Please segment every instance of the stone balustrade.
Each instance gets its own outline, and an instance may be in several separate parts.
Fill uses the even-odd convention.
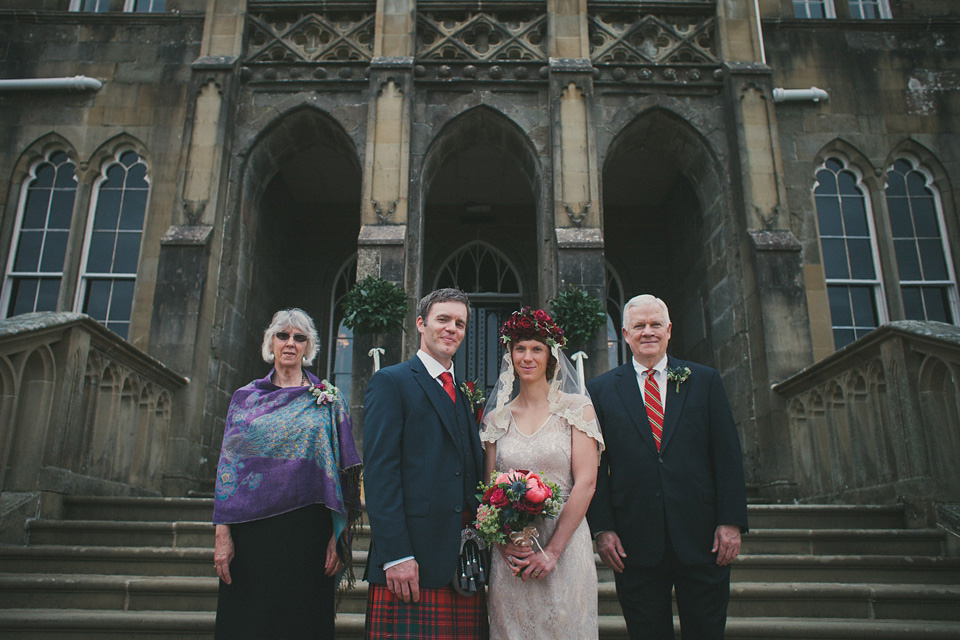
[[[159,494],[167,462],[167,448],[173,403],[188,381],[83,314],[45,312],[22,315],[0,321],[0,486],[6,492],[52,492],[58,494],[82,493],[108,495]]]
[[[786,400],[787,425],[793,458],[794,487],[799,498],[807,502],[887,503],[899,501],[920,506],[928,514],[936,502],[960,502],[960,327],[936,322],[899,321],[887,324],[772,388]]]

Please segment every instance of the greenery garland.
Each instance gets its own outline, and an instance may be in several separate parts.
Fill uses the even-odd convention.
[[[600,300],[583,290],[571,286],[560,292],[550,303],[553,319],[561,327],[571,346],[584,346],[596,333],[606,321],[606,312]]]
[[[406,295],[398,284],[373,276],[368,276],[351,287],[345,297],[343,305],[344,311],[344,324],[358,335],[386,333],[396,329],[403,329],[407,311]]]

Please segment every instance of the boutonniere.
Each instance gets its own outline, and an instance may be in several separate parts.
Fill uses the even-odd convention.
[[[687,380],[692,374],[691,370],[687,367],[675,367],[673,368],[667,368],[667,379],[676,383],[676,392],[679,392],[680,384]]]
[[[482,390],[479,386],[478,381],[466,381],[461,384],[460,388],[467,400],[471,414],[475,415],[477,423],[481,422],[483,411],[483,404],[486,400]]]
[[[332,404],[336,399],[340,393],[339,389],[324,379],[318,384],[312,387],[311,388],[311,394],[317,399],[316,403],[321,406],[327,404]]]

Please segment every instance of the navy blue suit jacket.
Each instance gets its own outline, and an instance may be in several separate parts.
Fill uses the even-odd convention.
[[[588,521],[592,531],[614,530],[618,535],[627,555],[624,565],[651,566],[663,559],[665,531],[680,561],[686,565],[713,563],[716,555],[710,552],[716,527],[721,524],[739,525],[744,532],[747,528],[746,494],[740,443],[727,397],[717,370],[668,357],[668,368],[689,367],[692,375],[677,388],[676,383],[668,380],[661,451],[656,449],[632,360],[588,382],[587,386],[597,413],[606,447],[601,459],[596,492],[588,512]]]
[[[412,556],[418,561],[420,586],[434,588],[448,584],[455,575],[464,509],[475,510],[479,503],[475,497],[482,470],[482,451],[478,428],[468,409],[466,400],[460,390],[455,406],[437,381],[430,376],[419,357],[415,356],[409,361],[382,369],[371,377],[365,392],[363,438],[365,501],[372,539],[365,577],[369,582],[385,584],[384,563]]]

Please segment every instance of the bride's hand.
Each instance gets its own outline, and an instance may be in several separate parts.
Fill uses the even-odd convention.
[[[517,576],[530,562],[530,558],[532,551],[531,547],[518,545],[512,542],[505,544],[498,544],[497,548],[506,563],[513,573]]]
[[[526,567],[519,576],[525,581],[528,579],[543,580],[552,571],[555,566],[557,558],[557,554],[546,554],[542,552],[532,553],[529,559]]]

